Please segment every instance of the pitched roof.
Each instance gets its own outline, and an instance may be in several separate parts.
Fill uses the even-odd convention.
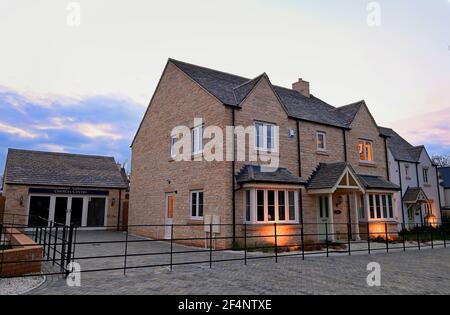
[[[403,202],[408,203],[415,203],[418,201],[423,201],[428,200],[428,199],[425,193],[422,188],[418,187],[408,187],[408,188],[403,197]]]
[[[304,184],[305,180],[293,174],[285,168],[281,168],[273,169],[270,171],[265,171],[258,165],[244,165],[236,176],[236,180],[239,184],[260,182],[264,183],[272,183],[295,184]]]
[[[125,181],[113,157],[95,156],[72,154],[9,149],[7,157],[5,179],[5,184],[15,184],[57,186],[87,187],[112,188],[127,188],[128,184]]]
[[[400,190],[400,187],[382,178],[383,177],[368,175],[358,175],[358,176],[362,182],[363,182],[366,189],[372,189],[391,190]]]
[[[380,133],[388,138],[387,142],[390,150],[396,160],[415,163],[419,162],[421,153],[424,148],[423,146],[418,146],[416,147],[412,145],[403,138],[396,132],[392,129],[383,127],[379,127]]]
[[[442,186],[445,188],[450,188],[450,167],[441,167],[443,168],[439,168],[439,172],[441,176],[442,180]]]
[[[311,176],[309,180],[307,185],[308,189],[324,189],[333,188],[341,177],[344,171],[348,166],[348,164],[344,162],[340,162],[336,163],[321,163],[316,169]]]
[[[341,128],[348,128],[353,120],[362,103],[360,102],[337,108],[312,95],[308,98],[295,90],[285,88],[273,85],[273,88],[286,110],[288,115],[293,118],[334,126]],[[172,59],[168,60],[182,71],[225,105],[234,106],[239,107],[244,99],[252,90],[263,76],[267,76],[265,73],[253,79],[246,78],[228,73],[195,65]]]
[[[341,177],[347,167],[352,174],[353,173],[361,185],[366,189],[396,190],[400,190],[400,187],[380,177],[376,176],[366,175],[362,175],[356,174],[350,164],[345,162],[340,162],[336,163],[321,163],[316,169],[311,176],[308,182],[307,189],[327,189],[335,187],[338,181]]]

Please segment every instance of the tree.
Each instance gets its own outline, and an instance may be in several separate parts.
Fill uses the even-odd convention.
[[[434,154],[431,158],[433,163],[437,165],[439,167],[450,167],[450,154]]]

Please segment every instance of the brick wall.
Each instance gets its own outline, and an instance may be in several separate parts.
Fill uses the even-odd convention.
[[[1,261],[0,272],[0,276],[20,276],[33,273],[39,273],[41,270],[41,262],[43,249],[27,236],[23,234],[17,229],[5,228],[4,232],[12,247],[11,249],[0,252],[0,263]]]
[[[169,63],[163,75],[147,113],[144,118],[132,148],[132,164],[129,218],[129,224],[165,224],[165,197],[167,193],[176,191],[174,202],[174,224],[204,223],[191,220],[190,211],[190,191],[195,190],[204,190],[204,214],[212,214],[219,215],[222,223],[230,223],[232,214],[231,178],[232,174],[231,162],[210,162],[200,161],[176,162],[171,160],[170,153],[171,132],[174,127],[181,126],[193,127],[194,118],[202,118],[205,127],[213,125],[223,128],[232,124],[232,118],[231,109],[224,106],[189,78],[173,64]],[[197,236],[204,237],[203,229],[185,229],[177,228],[174,237],[179,238]],[[162,227],[153,229],[143,228],[129,230],[143,235],[161,238],[165,235]]]
[[[4,222],[3,221],[3,215],[5,207],[5,197],[1,196],[0,197],[0,223]]]

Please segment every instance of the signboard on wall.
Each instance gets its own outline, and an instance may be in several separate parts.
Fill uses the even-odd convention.
[[[110,191],[106,190],[92,190],[88,189],[70,188],[49,188],[51,189],[45,188],[29,188],[29,194],[40,194],[61,195],[87,195],[104,196],[108,196]]]

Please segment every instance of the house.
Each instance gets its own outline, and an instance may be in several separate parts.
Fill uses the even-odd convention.
[[[414,146],[409,143],[393,130],[388,128],[380,128],[380,133],[387,137],[389,169],[389,177],[392,182],[401,187],[397,200],[395,218],[400,223],[405,224],[405,228],[410,228],[417,224],[437,224],[441,222],[441,215],[439,183],[437,167],[433,163],[424,146]]]
[[[438,169],[441,179],[441,193],[442,217],[446,219],[448,223],[448,221],[450,217],[450,167],[442,167]]]
[[[122,224],[121,205],[128,185],[121,170],[112,157],[97,156],[9,149],[8,151],[3,182],[3,195],[5,199],[5,213],[3,217],[3,222],[30,226],[30,227],[47,225],[49,221],[63,224],[94,228],[115,227]]]
[[[253,235],[273,235],[276,223],[280,234],[297,236],[302,225],[308,241],[333,240],[359,239],[367,236],[367,230],[384,236],[387,228],[391,236],[398,232],[397,209],[400,186],[390,181],[387,146],[388,137],[381,133],[365,102],[361,101],[341,107],[335,107],[311,94],[309,82],[299,79],[289,88],[273,85],[266,73],[251,79],[175,60],[169,59],[132,144],[132,160],[129,222],[136,225],[162,225],[157,227],[134,227],[133,233],[157,238],[176,239],[199,237],[198,245],[204,245],[202,238],[211,231],[202,224],[221,223],[212,231],[220,247],[228,246],[232,241],[241,242],[244,231]],[[209,127],[227,136],[226,143],[216,147],[214,152],[224,150],[224,160],[208,160],[210,143],[205,143],[214,136]],[[248,130],[248,134],[238,135],[239,131]],[[180,148],[179,142],[191,144]],[[277,159],[276,167],[270,164]]]

